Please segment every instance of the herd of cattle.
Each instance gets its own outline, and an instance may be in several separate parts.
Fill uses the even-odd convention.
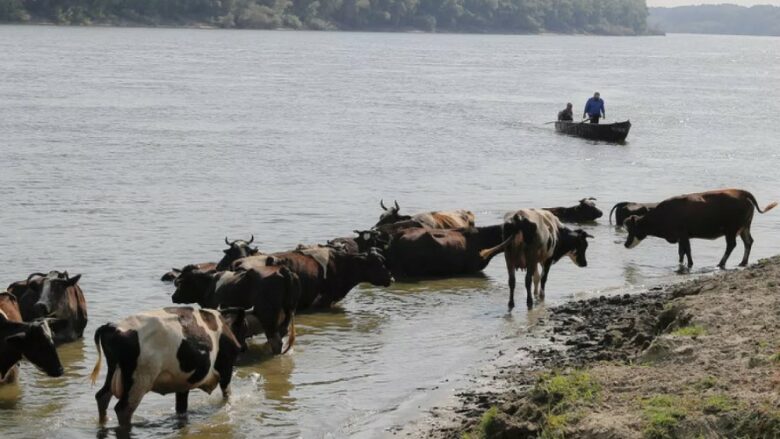
[[[586,252],[591,235],[581,229],[573,229],[563,224],[591,222],[603,216],[591,197],[583,199],[575,206],[524,210],[508,213],[500,225],[476,226],[474,213],[464,210],[401,215],[397,202],[389,208],[380,202],[383,212],[374,228],[356,232],[356,236],[333,239],[324,245],[302,246],[290,251],[266,253],[253,246],[254,236],[247,240],[224,240],[227,246],[221,261],[192,264],[166,273],[161,279],[175,284],[174,304],[196,304],[200,307],[173,306],[138,314],[98,327],[94,336],[99,358],[90,378],[96,382],[105,355],[108,369],[104,384],[95,396],[101,422],[105,421],[110,397],[119,398],[115,408],[119,425],[130,425],[133,413],[147,392],[176,393],[176,413],[186,413],[188,392],[196,387],[211,393],[218,385],[226,398],[236,358],[246,347],[246,339],[262,332],[274,354],[286,353],[295,343],[295,312],[331,307],[361,282],[388,287],[396,277],[447,276],[474,273],[483,270],[494,256],[504,253],[508,275],[510,311],[514,306],[515,271],[524,269],[528,308],[533,306],[534,297],[544,298],[545,285],[552,265],[567,255],[579,268],[587,265]],[[22,356],[52,377],[64,374],[54,344],[81,339],[87,323],[87,302],[78,284],[81,275],[71,276],[66,272],[32,273],[24,280],[12,283],[0,296],[0,384],[15,381]],[[754,209],[763,213],[777,206],[773,202],[762,210],[751,193],[744,190],[730,189],[677,196],[655,204],[619,203],[609,212],[627,232],[625,247],[631,248],[650,235],[678,244],[680,265],[686,256],[688,267],[692,266],[690,239],[726,237],[727,248],[718,266],[723,268],[740,235],[746,249],[740,265],[746,266],[753,241],[750,230]],[[288,336],[287,347],[283,346],[283,337]]]

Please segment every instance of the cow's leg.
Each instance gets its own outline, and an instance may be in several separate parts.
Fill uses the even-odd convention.
[[[123,394],[116,406],[115,409],[120,426],[129,427],[132,421],[132,416],[146,393],[150,391],[152,387],[152,378],[143,377],[139,378],[138,373],[133,374],[136,378],[127,380],[126,376],[131,375],[122,373],[123,385]]]
[[[739,266],[744,267],[748,265],[748,261],[752,246],[754,241],[750,232],[750,228],[746,227],[741,230],[740,235],[744,245],[744,251],[743,258],[739,265]]]
[[[508,309],[511,311],[515,306],[514,301],[514,293],[516,282],[514,265],[508,250],[505,254],[506,265],[508,274],[508,283],[510,291],[510,296],[508,305]]]
[[[543,271],[541,281],[541,298],[543,299],[545,296],[545,292],[546,284],[549,272],[551,268],[552,263],[552,259],[549,259],[543,263]]]
[[[684,247],[685,254],[687,258],[687,268],[690,269],[693,265],[691,249],[690,240],[688,237],[685,237],[680,239],[680,244],[685,246]]]
[[[188,397],[189,391],[182,392],[176,392],[176,413],[180,415],[186,414],[188,406]]]
[[[682,266],[683,264],[684,258],[687,253],[686,247],[684,243],[684,240],[681,239],[678,243],[678,247],[679,265]]]
[[[533,299],[531,291],[531,286],[533,279],[535,273],[531,270],[527,268],[525,278],[525,285],[527,293],[527,305],[530,310],[533,306]]]
[[[726,249],[724,254],[718,265],[719,268],[724,269],[726,262],[733,250],[736,246],[736,233],[729,232],[725,234],[726,242]]]
[[[538,264],[534,264],[533,277],[533,283],[534,285],[533,296],[537,298],[539,297],[540,291],[539,287],[540,281],[540,277]]]
[[[116,365],[109,362],[107,376],[104,384],[95,395],[97,403],[99,415],[99,422],[102,423],[106,422],[107,418],[107,409],[112,395],[111,388],[111,384],[116,367]]]

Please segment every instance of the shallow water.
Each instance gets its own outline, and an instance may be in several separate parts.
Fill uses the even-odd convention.
[[[133,312],[168,305],[172,287],[157,280],[171,266],[219,259],[225,234],[234,239],[254,233],[261,249],[272,252],[345,235],[376,222],[379,198],[398,200],[405,212],[466,207],[476,212],[479,225],[497,224],[505,211],[522,207],[569,205],[593,195],[605,211],[618,200],[655,201],[675,194],[728,186],[749,188],[763,205],[779,198],[777,115],[780,111],[780,55],[774,38],[671,35],[667,37],[638,38],[330,33],[2,26],[0,30],[0,225],[0,282],[9,283],[36,271],[58,269],[81,274],[90,317],[86,340],[60,347],[67,376],[49,379],[25,363],[20,386],[0,389],[0,431],[4,438],[114,436],[115,418],[101,430],[87,376],[97,356],[91,340],[95,327]],[[504,261],[496,259],[482,277],[402,283],[387,289],[360,286],[331,312],[301,315],[295,353],[273,358],[264,355],[260,337],[237,369],[231,401],[193,391],[187,423],[173,415],[174,396],[147,395],[136,415],[133,437],[371,437],[387,435],[392,425],[403,424],[436,389],[449,389],[498,349],[515,345],[530,321],[524,306],[507,315]],[[686,278],[676,274],[676,247],[651,238],[630,252],[620,245],[626,236],[603,219],[585,229],[596,236],[588,251],[589,267],[580,270],[564,259],[554,267],[548,284],[547,307],[568,298],[638,290],[648,285]],[[634,125],[625,146],[598,144],[553,134],[549,122],[569,99],[577,110],[596,88],[603,93],[609,121],[630,118]],[[780,252],[780,213],[755,216],[753,260]],[[725,243],[693,241],[694,273],[710,272],[721,256]],[[738,264],[742,250],[740,242],[728,265]]]

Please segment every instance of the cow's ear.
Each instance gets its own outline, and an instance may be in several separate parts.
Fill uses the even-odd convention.
[[[253,255],[257,254],[259,252],[258,248],[254,247],[256,248],[251,248],[249,249],[249,253]]]
[[[81,274],[77,274],[77,275],[68,279],[67,284],[70,286],[76,285],[80,279],[81,278]]]

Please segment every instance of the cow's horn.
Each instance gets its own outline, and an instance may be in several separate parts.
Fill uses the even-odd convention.
[[[252,234],[250,239],[247,243],[247,244],[251,244],[254,240],[254,235]]]
[[[397,210],[401,209],[400,208],[396,200],[394,200],[395,209]]]
[[[380,199],[380,205],[382,209],[386,211],[387,210],[388,210],[384,204],[383,203],[383,199]]]
[[[227,236],[226,235],[225,240],[226,245],[230,246],[232,244],[229,241]]]
[[[46,277],[46,275],[42,273],[38,272],[36,272],[29,275],[26,281],[27,282],[29,283],[30,279],[35,276]]]

